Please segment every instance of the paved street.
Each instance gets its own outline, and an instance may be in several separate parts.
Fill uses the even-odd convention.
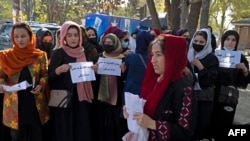
[[[241,124],[239,125],[244,124],[250,124],[250,84],[248,84],[248,88],[244,90],[240,90],[239,102],[237,106],[234,122],[234,124]]]

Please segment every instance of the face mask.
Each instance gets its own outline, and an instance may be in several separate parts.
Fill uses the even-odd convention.
[[[52,43],[48,42],[42,42],[42,47],[46,50],[50,50],[52,46]]]
[[[223,47],[224,50],[228,51],[232,51],[236,48],[228,49],[227,47]]]
[[[128,40],[126,43],[126,41],[122,41],[122,46],[123,48],[127,48],[129,44]]]
[[[200,52],[202,49],[203,51],[204,45],[201,45],[193,43],[193,47],[195,51]]]
[[[96,38],[88,38],[88,42],[92,44],[97,44],[97,42]]]
[[[114,45],[103,45],[103,50],[107,53],[112,53],[110,52],[114,51]]]

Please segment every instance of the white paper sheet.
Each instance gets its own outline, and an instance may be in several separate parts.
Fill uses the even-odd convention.
[[[128,92],[125,92],[125,101],[126,109],[129,115],[127,120],[128,126],[128,127],[131,132],[138,133],[138,129],[141,128],[137,123],[136,120],[133,120],[133,115],[136,111],[137,112],[143,113],[143,108],[146,101],[143,99],[139,98],[139,96]]]
[[[221,50],[217,50],[216,49],[215,54],[218,59],[220,68],[221,67],[228,68],[236,68],[236,64],[240,63],[241,57],[241,53],[237,51],[231,51]]]
[[[19,83],[11,86],[6,85],[2,84],[1,86],[3,87],[4,91],[9,92],[16,92],[21,90],[25,90],[27,88],[32,86],[32,84],[30,84],[26,81],[23,81]]]
[[[99,57],[98,62],[98,68],[97,73],[99,74],[110,75],[121,76],[121,70],[120,66],[122,62],[122,60],[120,59],[115,59],[107,58]]]
[[[70,66],[71,64],[70,75],[71,73],[71,78],[73,83],[77,83],[81,82],[90,81],[96,80],[94,70],[90,67],[93,66],[93,62],[78,62],[76,63],[69,63]]]
[[[148,138],[149,132],[147,128],[142,127],[137,124],[136,120],[133,120],[133,115],[136,111],[137,112],[143,113],[143,108],[145,104],[146,100],[139,98],[139,96],[128,92],[125,92],[125,104],[127,112],[129,115],[127,119],[128,129],[129,127],[130,132],[126,133],[123,137],[123,141],[146,141]]]

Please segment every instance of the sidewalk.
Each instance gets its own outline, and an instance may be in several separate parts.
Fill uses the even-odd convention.
[[[240,89],[239,102],[237,106],[236,112],[234,120],[234,124],[239,125],[246,124],[250,124],[250,85],[249,83],[247,89],[244,90]]]
[[[234,124],[239,125],[246,124],[250,124],[250,85],[249,83],[247,89],[239,89],[240,91],[239,99],[239,103],[238,103],[235,116],[234,120]],[[249,63],[249,67],[250,65],[250,56],[246,56],[247,59]]]

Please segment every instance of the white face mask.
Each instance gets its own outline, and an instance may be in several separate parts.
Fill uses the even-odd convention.
[[[128,40],[126,43],[126,41],[122,41],[122,46],[123,48],[127,48],[129,44]]]
[[[236,48],[228,49],[227,47],[223,47],[224,50],[228,51],[232,51]]]

